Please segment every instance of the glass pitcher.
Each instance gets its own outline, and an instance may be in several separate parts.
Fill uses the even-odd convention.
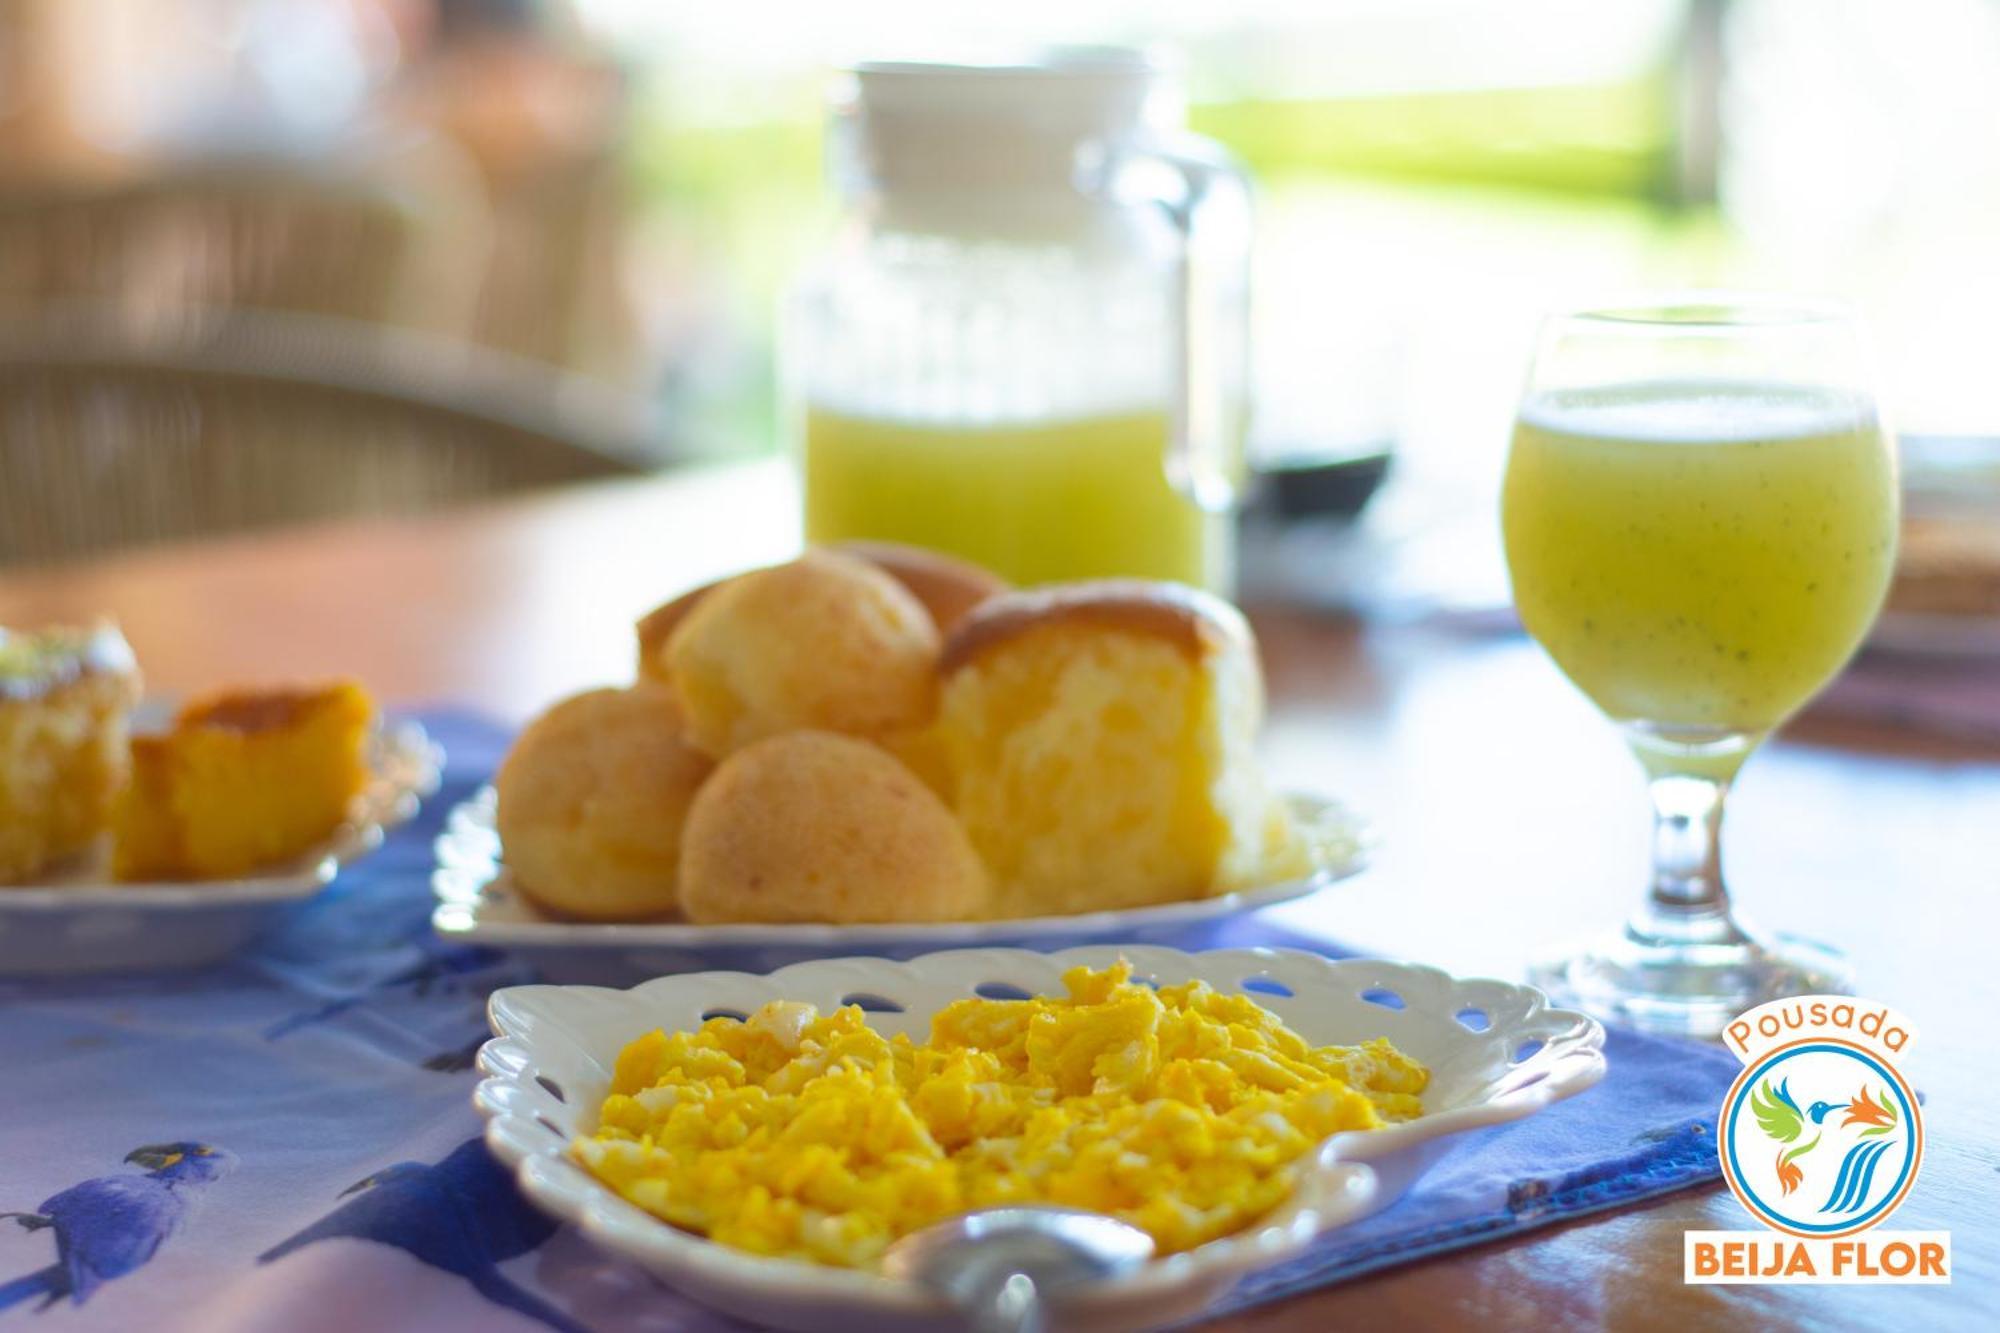
[[[1167,131],[1180,120],[1179,90],[1161,67],[1138,52],[1088,48],[1012,66],[861,64],[835,102],[829,160],[845,213],[833,241],[794,289],[786,317],[784,374],[803,465],[807,538],[816,542],[863,538],[909,542],[957,553],[1023,583],[1109,575],[1166,578],[1226,590],[1232,575],[1231,512],[1241,487],[1247,318],[1248,194],[1242,174],[1216,144]]]

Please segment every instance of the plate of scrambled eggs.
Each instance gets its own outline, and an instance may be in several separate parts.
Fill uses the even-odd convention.
[[[925,1292],[882,1276],[878,1261],[895,1239],[960,1212],[991,1205],[1049,1203],[1102,1211],[1149,1231],[1161,1255],[1138,1273],[1081,1293],[1055,1314],[1097,1328],[1142,1327],[1195,1315],[1244,1274],[1283,1260],[1321,1233],[1392,1203],[1462,1131],[1522,1117],[1592,1084],[1603,1074],[1602,1028],[1521,985],[1453,978],[1434,969],[1260,948],[1193,953],[1134,944],[1041,954],[1009,949],[955,950],[903,962],[869,958],[814,960],[761,976],[721,972],[664,977],[627,991],[534,985],[497,992],[476,1103],[489,1120],[487,1140],[538,1204],[697,1299],[744,1318],[791,1329],[921,1327],[950,1322]]]

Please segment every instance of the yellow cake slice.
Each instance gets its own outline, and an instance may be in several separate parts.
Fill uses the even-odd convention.
[[[949,767],[949,800],[993,876],[1000,916],[1061,914],[1190,899],[1306,872],[1310,859],[1283,806],[1266,790],[1253,753],[1264,704],[1254,639],[1238,611],[1219,599],[1177,584],[1116,580],[1005,593],[983,602],[952,632],[943,649],[941,702],[934,733]]]
[[[189,702],[164,734],[135,737],[131,745],[131,780],[116,809],[113,873],[123,880],[223,878],[237,876],[297,857],[328,837],[348,818],[369,777],[366,746],[375,708],[360,685],[343,681],[322,685],[227,691]]]
[[[108,824],[115,794],[125,779],[128,717],[139,696],[140,680],[131,649],[117,629],[105,624],[83,629],[51,629],[30,634],[0,629],[0,885],[20,882],[89,849]]]

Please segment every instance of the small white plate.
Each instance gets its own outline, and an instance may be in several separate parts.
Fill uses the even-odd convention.
[[[1149,1327],[1194,1317],[1239,1279],[1297,1254],[1317,1236],[1389,1205],[1446,1152],[1456,1134],[1523,1118],[1597,1083],[1605,1073],[1602,1027],[1584,1014],[1553,1008],[1531,987],[1493,980],[1458,980],[1434,968],[1370,960],[1332,960],[1294,950],[1234,949],[1191,954],[1159,947],[1100,945],[1048,955],[1010,948],[950,951],[901,962],[872,958],[827,959],[791,966],[767,976],[717,972],[665,977],[625,991],[581,986],[525,986],[496,991],[488,1009],[497,1038],[481,1048],[475,1106],[488,1120],[486,1142],[510,1166],[532,1201],[696,1300],[744,1319],[785,1329],[895,1331],[951,1327],[956,1322],[920,1290],[879,1275],[739,1252],[667,1224],[620,1198],[568,1156],[569,1142],[592,1131],[620,1049],[648,1031],[694,1029],[715,1009],[747,1013],[772,999],[803,1000],[828,1010],[853,994],[901,1006],[867,1012],[866,1021],[879,1031],[925,1037],[933,1014],[952,1001],[999,985],[1032,994],[1061,994],[1064,969],[1128,957],[1139,977],[1168,985],[1197,977],[1226,992],[1248,992],[1313,1044],[1354,1043],[1381,1035],[1432,1070],[1422,1117],[1404,1124],[1329,1138],[1288,1203],[1241,1233],[1150,1264],[1132,1277],[1105,1284],[1055,1312],[1058,1325],[1104,1330]]]
[[[1886,607],[1871,630],[1866,645],[1869,652],[1906,658],[1934,659],[1943,662],[1980,662],[2000,657],[2000,616],[1909,612]]]
[[[45,975],[197,966],[220,959],[243,945],[279,907],[315,895],[335,878],[340,867],[379,847],[386,831],[408,820],[438,785],[443,752],[417,722],[404,722],[385,727],[376,739],[370,761],[375,775],[359,801],[354,817],[318,848],[255,876],[217,881],[139,883],[110,880],[102,853],[41,884],[0,887],[0,975]]]
[[[1107,939],[1153,942],[1175,939],[1196,923],[1235,916],[1313,893],[1362,871],[1373,836],[1353,812],[1327,799],[1294,795],[1287,798],[1316,850],[1320,870],[1313,875],[1217,896],[1128,909],[994,921],[845,925],[811,923],[699,925],[676,920],[624,923],[571,922],[546,915],[518,891],[501,859],[501,844],[494,827],[494,792],[488,786],[451,811],[436,845],[434,930],[445,939],[507,949],[531,958],[550,979],[624,983],[672,973],[718,969],[761,972],[808,959],[858,952],[906,958],[947,948],[1021,945],[1047,949]]]

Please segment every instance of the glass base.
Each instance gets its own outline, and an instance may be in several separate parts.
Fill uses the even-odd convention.
[[[1661,1033],[1714,1039],[1739,1014],[1766,1001],[1804,994],[1852,994],[1853,970],[1843,955],[1829,947],[1794,937],[1754,932],[1729,915],[1683,921],[1661,920],[1649,914],[1580,953],[1534,965],[1528,978],[1557,1004],[1583,1009],[1605,1020]]]

